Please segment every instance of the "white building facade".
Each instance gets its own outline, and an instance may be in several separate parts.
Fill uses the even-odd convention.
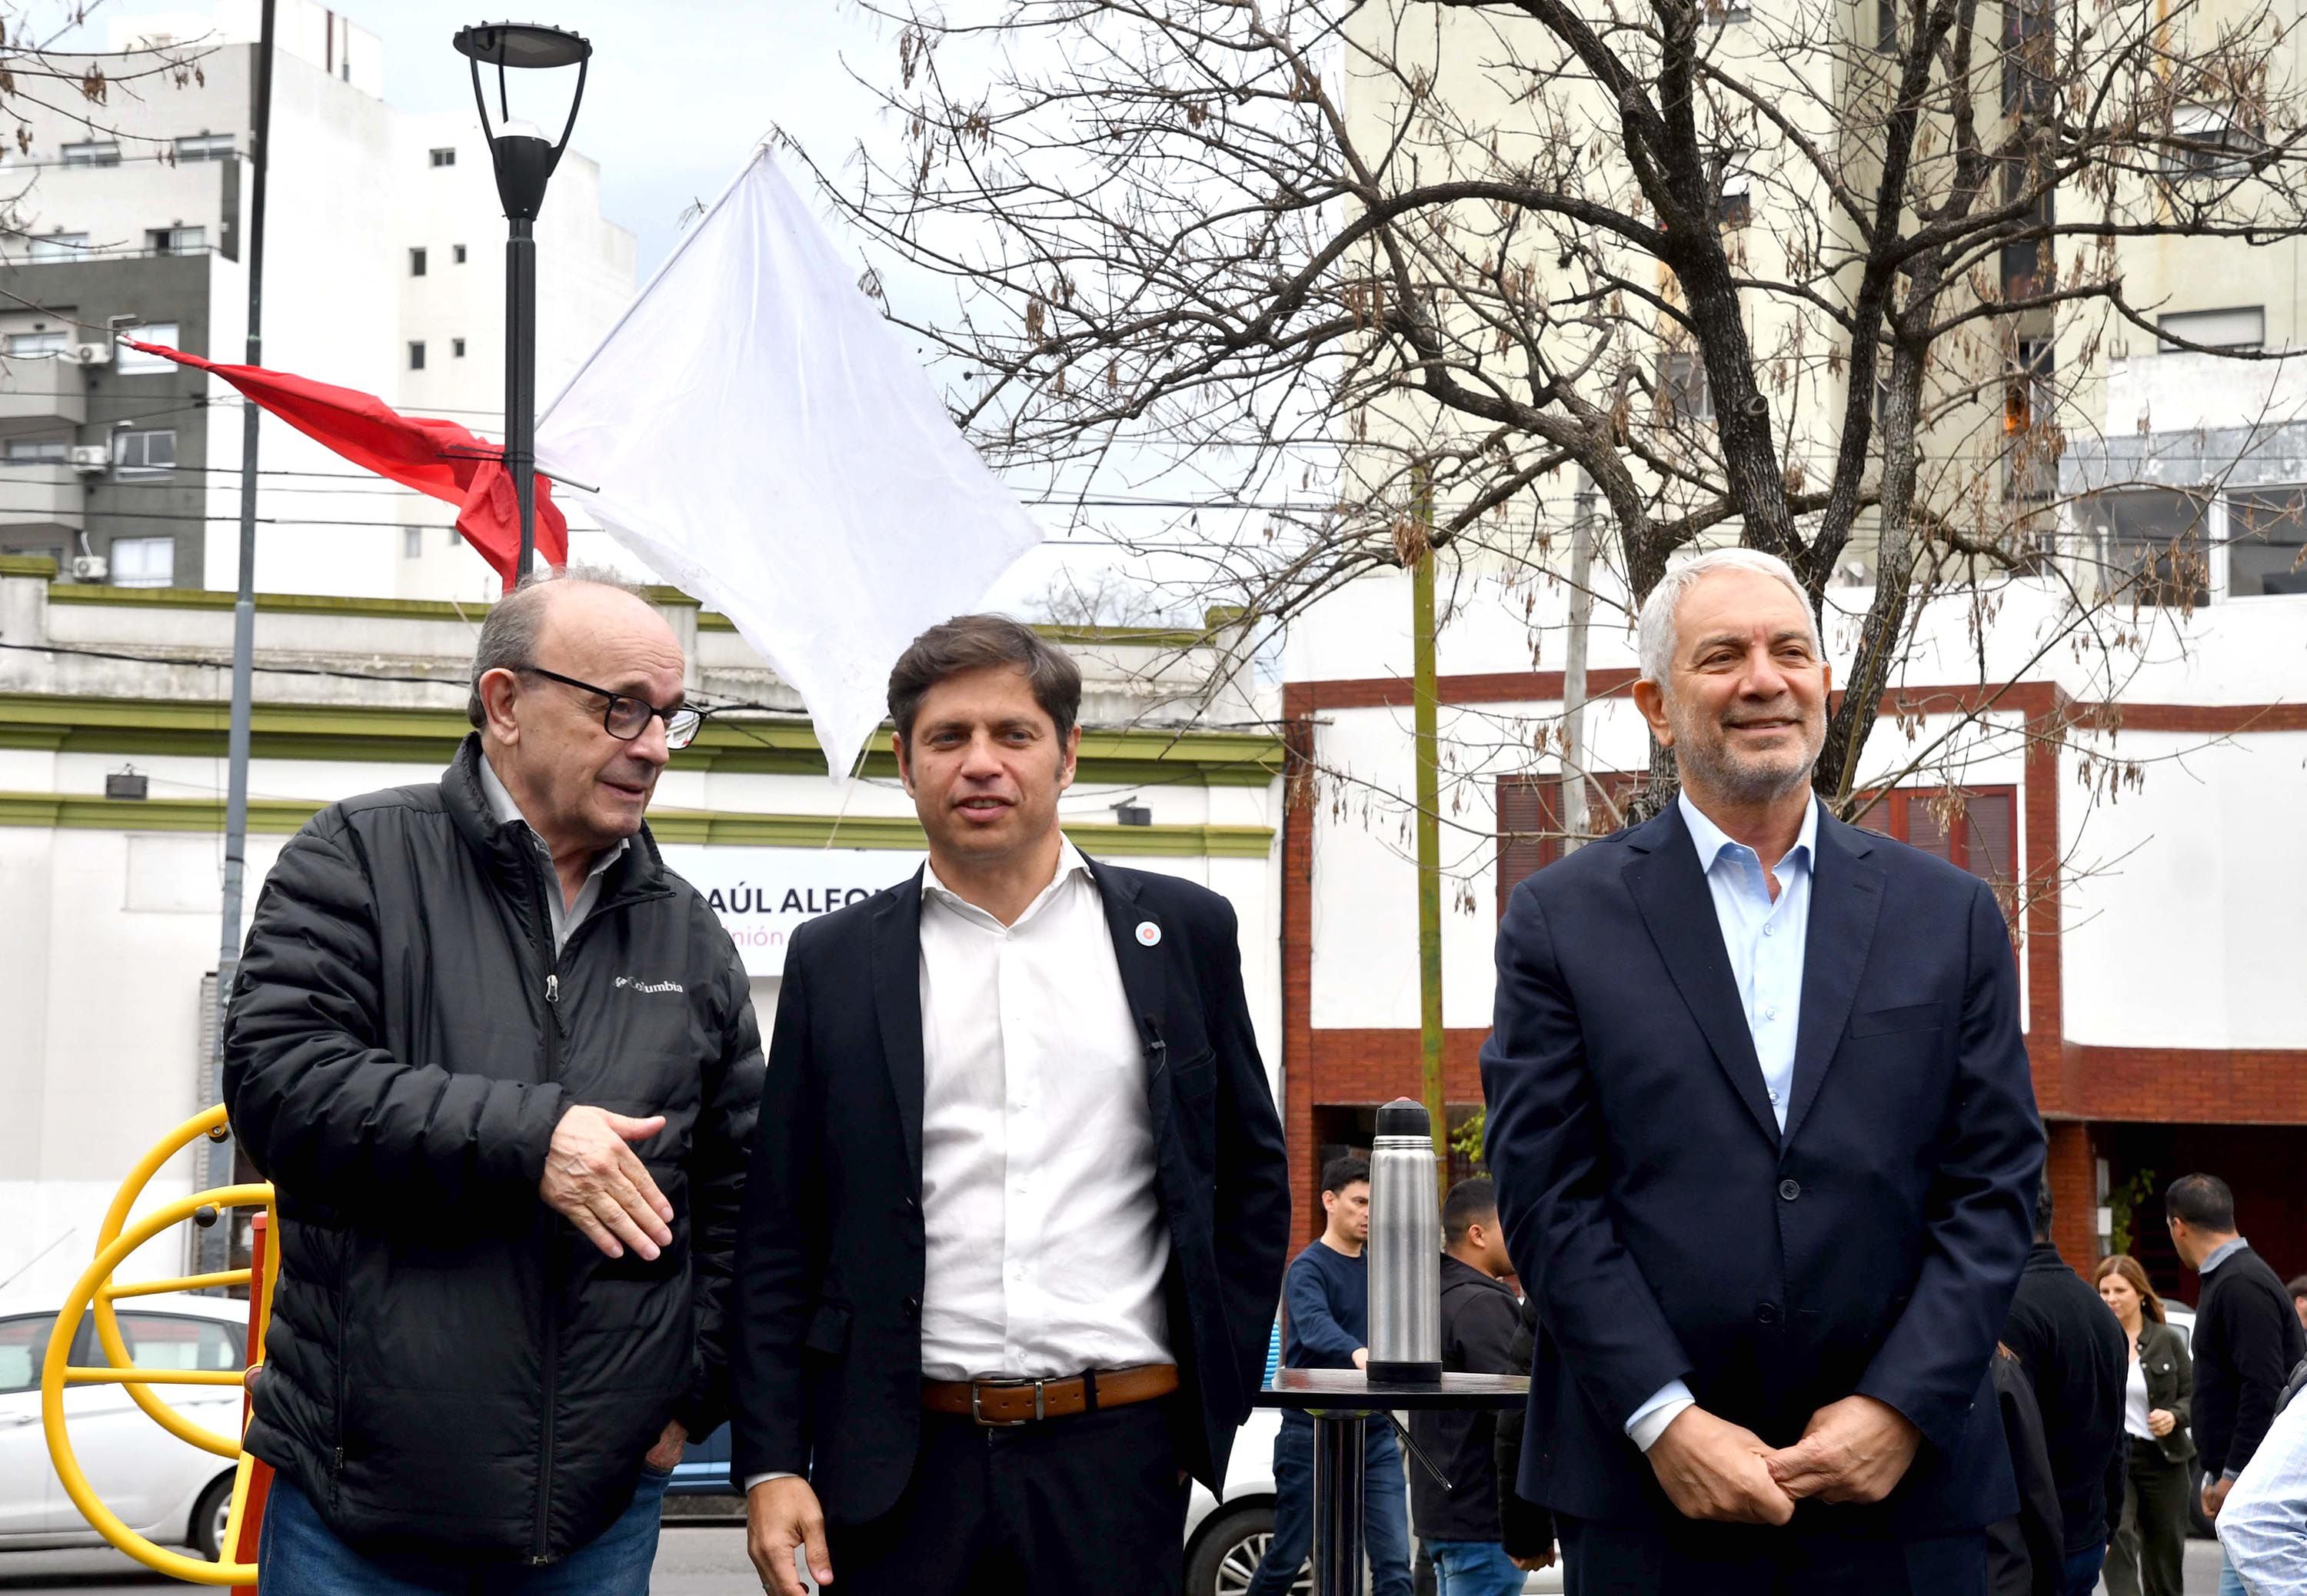
[[[51,1303],[85,1265],[106,1204],[136,1157],[213,1097],[202,992],[218,962],[227,713],[219,689],[231,645],[231,594],[187,589],[134,590],[56,582],[46,559],[0,559],[0,1010],[10,1016],[0,1054],[0,1122],[12,1129],[0,1195],[16,1216],[0,1247],[0,1303]],[[1282,1037],[1277,858],[1282,751],[1270,714],[1207,639],[1192,633],[1108,629],[1052,634],[1084,666],[1085,687],[1080,777],[1059,804],[1068,833],[1091,856],[1189,878],[1224,894],[1239,915],[1245,979],[1258,1037],[1278,1085]],[[786,937],[807,918],[904,878],[922,858],[922,836],[885,751],[843,792],[832,787],[798,701],[746,648],[725,619],[661,589],[662,610],[688,652],[692,693],[768,707],[715,717],[662,777],[649,823],[671,865],[711,895],[743,954],[765,1029],[773,1012]],[[465,733],[466,675],[482,608],[443,602],[264,594],[259,600],[248,859],[250,901],[288,836],[323,804],[365,791],[436,779]],[[183,1237],[157,1241],[123,1276],[167,1275],[183,1267]],[[189,1155],[153,1182],[153,1200],[192,1191],[197,1172]],[[142,798],[107,797],[107,778],[126,773]]]

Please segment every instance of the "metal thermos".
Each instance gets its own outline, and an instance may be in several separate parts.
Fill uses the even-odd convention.
[[[1368,1378],[1374,1382],[1439,1385],[1441,1377],[1439,1268],[1442,1238],[1430,1118],[1423,1105],[1398,1098],[1378,1109],[1371,1165],[1368,1255]]]

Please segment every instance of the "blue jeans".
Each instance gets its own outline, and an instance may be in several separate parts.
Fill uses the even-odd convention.
[[[498,1559],[464,1558],[406,1553],[363,1554],[339,1540],[322,1520],[311,1500],[283,1475],[273,1480],[261,1526],[258,1561],[264,1596],[647,1596],[657,1543],[661,1506],[669,1476],[643,1467],[630,1506],[605,1532],[557,1562],[537,1567]]]
[[[2067,1554],[2063,1564],[2063,1587],[2065,1596],[2092,1596],[2097,1589],[2107,1549],[2103,1544],[2082,1551]]]
[[[1314,1528],[1312,1423],[1285,1417],[1274,1443],[1274,1469],[1276,1498],[1273,1538],[1245,1596],[1283,1596],[1307,1563]],[[1365,1550],[1371,1570],[1371,1596],[1411,1596],[1406,1488],[1398,1446],[1390,1424],[1378,1418],[1368,1422],[1364,1485]]]
[[[2222,1546],[2220,1556],[2218,1586],[2218,1596],[2250,1596],[2250,1592],[2226,1557]]]
[[[1437,1596],[1517,1596],[1524,1588],[1525,1575],[1513,1564],[1498,1542],[1429,1541],[1425,1543],[1437,1574]]]

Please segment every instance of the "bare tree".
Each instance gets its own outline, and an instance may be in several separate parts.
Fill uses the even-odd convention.
[[[2031,652],[2093,653],[2112,679],[2140,634],[2110,608],[2130,572],[2094,570],[2055,498],[2067,429],[2085,425],[2109,333],[2154,327],[2126,290],[2126,263],[2159,239],[2295,240],[2303,231],[2302,110],[2284,16],[2253,0],[2219,11],[2080,0],[1007,0],[952,17],[871,4],[896,30],[896,73],[883,87],[903,143],[818,174],[849,220],[907,282],[942,277],[952,300],[890,308],[963,372],[957,414],[995,463],[1081,494],[1119,472],[1196,482],[1202,504],[1239,512],[1210,592],[1277,626],[1365,571],[1409,563],[1429,546],[1473,568],[1560,582],[1576,483],[1590,482],[1604,516],[1592,596],[1624,619],[1687,544],[1734,539],[1786,558],[1826,619],[1844,590],[1865,596],[1816,786],[1844,814],[1863,806],[1861,757],[1923,614],[1937,599],[1968,604],[1983,630],[2013,581],[2050,590],[2060,619]],[[1909,773],[1962,740],[1924,738]]]

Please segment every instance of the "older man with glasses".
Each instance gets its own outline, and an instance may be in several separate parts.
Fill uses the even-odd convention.
[[[665,1485],[687,1438],[718,1426],[727,1403],[724,1324],[739,1190],[763,1080],[759,1033],[733,944],[699,893],[665,866],[643,820],[658,776],[703,718],[685,704],[682,650],[647,599],[609,576],[574,568],[510,593],[482,626],[467,709],[474,730],[440,781],[343,800],[323,810],[288,844],[264,886],[233,990],[225,1038],[225,1089],[234,1132],[279,1191],[281,1271],[247,1445],[277,1470],[259,1550],[267,1596],[423,1592],[646,1592]]]

